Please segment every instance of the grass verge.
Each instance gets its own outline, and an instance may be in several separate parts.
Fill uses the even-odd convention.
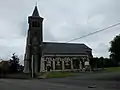
[[[120,72],[120,67],[109,67],[111,68],[107,68],[102,72]]]

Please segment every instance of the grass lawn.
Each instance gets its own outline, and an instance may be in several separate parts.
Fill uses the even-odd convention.
[[[111,68],[107,68],[102,72],[120,72],[120,67],[109,67]]]
[[[53,72],[46,72],[45,75],[46,73],[46,78],[60,78],[65,77],[78,75],[76,73],[68,72],[63,72],[59,71],[61,72],[55,71],[51,71]]]

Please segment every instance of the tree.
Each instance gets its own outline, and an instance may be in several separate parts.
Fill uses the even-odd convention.
[[[17,55],[16,56],[14,52],[10,60],[10,68],[12,71],[13,72],[18,72],[18,69],[20,65],[19,64],[19,59]]]
[[[115,37],[114,38],[110,43],[110,45],[111,45],[109,50],[110,54],[110,58],[116,63],[117,66],[120,61],[120,34]]]
[[[104,57],[99,57],[98,59],[98,63],[97,63],[99,68],[103,68],[104,70]]]

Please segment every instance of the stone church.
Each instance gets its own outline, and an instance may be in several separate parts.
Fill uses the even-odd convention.
[[[48,66],[51,71],[64,71],[79,70],[85,67],[85,62],[88,62],[89,65],[89,60],[92,56],[92,49],[85,45],[86,44],[72,43],[66,43],[48,42],[43,42],[43,23],[43,18],[41,17],[40,16],[36,5],[35,7],[32,16],[30,16],[28,17],[28,21],[29,27],[27,35],[26,49],[24,59],[24,72],[27,73],[31,73],[32,67],[34,71],[34,72],[38,73],[39,72],[44,72],[48,70]]]

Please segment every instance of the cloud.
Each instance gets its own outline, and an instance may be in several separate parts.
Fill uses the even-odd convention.
[[[43,0],[39,0],[38,4],[39,12],[40,10],[40,15],[44,18],[43,27],[44,37],[44,41],[60,41],[65,42],[74,38],[82,36],[90,33],[102,28],[104,28],[112,24],[114,24],[120,21],[120,9],[119,11],[120,5],[119,7],[120,1],[118,0],[49,0],[51,1]],[[11,55],[11,53],[15,52],[19,55],[21,59],[23,59],[24,55],[25,48],[26,38],[28,27],[28,15],[32,15],[31,14],[34,8],[36,1],[34,0],[28,1],[30,0],[15,0],[9,1],[5,0],[0,2],[0,16],[1,14],[0,21],[0,43],[1,41],[0,48],[0,56],[5,59],[9,59]],[[110,47],[109,43],[116,35],[120,33],[120,27],[118,26],[105,31],[104,31],[94,35],[78,40],[74,41],[75,42],[84,43],[86,44],[93,49],[93,54],[96,56],[103,56],[107,57],[109,56],[108,49]],[[20,62],[23,63],[22,61]]]

